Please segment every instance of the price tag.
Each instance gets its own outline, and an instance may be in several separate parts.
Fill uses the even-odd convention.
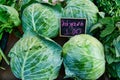
[[[60,36],[63,37],[71,37],[75,35],[81,34],[85,34],[86,30],[86,19],[76,18],[78,19],[74,18],[61,18],[60,23],[61,27],[60,25]]]

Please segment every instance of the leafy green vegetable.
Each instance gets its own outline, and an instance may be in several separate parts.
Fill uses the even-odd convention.
[[[120,32],[120,22],[117,22],[116,25],[118,28]]]
[[[113,41],[113,42],[115,49],[116,53],[116,57],[120,57],[120,36],[119,34],[118,38]]]
[[[6,0],[0,0],[0,4],[5,4]]]
[[[97,24],[92,27],[91,31],[93,35],[94,36],[98,38],[103,44],[105,49],[105,55],[107,63],[106,66],[107,72],[109,76],[110,74],[110,77],[115,77],[113,78],[119,79],[120,77],[120,72],[118,71],[119,67],[118,67],[120,60],[120,34],[119,25],[120,17],[106,17],[104,18],[99,20]]]
[[[108,16],[120,16],[120,0],[94,0],[94,1],[98,7],[100,11],[104,11],[107,17]]]
[[[115,80],[119,80],[120,78],[120,62],[114,62],[116,63],[112,63],[108,65],[107,66],[106,70],[109,74],[109,76],[115,78]]]
[[[18,12],[13,8],[8,6],[2,5],[0,5],[0,15],[1,13],[0,18],[0,40],[2,37],[3,32],[7,32],[11,33],[12,29],[15,27],[20,25],[20,21]]]
[[[90,79],[88,80],[93,80],[97,79],[104,73],[105,67],[105,61],[104,54],[103,45],[95,38],[89,35],[83,34],[79,35],[77,35],[73,37],[66,43],[65,44],[63,47],[63,57],[65,69],[66,77],[72,77],[76,79],[77,80],[84,79],[82,80]]]
[[[27,31],[27,33],[25,33],[23,37],[18,41],[10,51],[9,54],[10,59],[11,57],[10,63],[13,74],[18,78],[22,79],[23,80],[55,80],[53,79],[57,78],[59,72],[60,66],[61,68],[62,60],[61,55],[62,49],[58,44],[51,40],[47,38],[41,37],[43,36],[38,36],[35,34],[31,33]]]
[[[31,29],[37,33],[41,35],[46,36],[51,38],[52,37],[56,37],[58,33],[59,25],[59,18],[61,17],[61,13],[60,13],[62,10],[60,6],[58,10],[57,9],[53,9],[52,7],[36,3],[35,3],[33,4],[32,4],[26,8],[24,10],[22,16],[22,22],[23,30],[25,31],[29,29],[31,30]]]
[[[102,31],[100,36],[103,37],[104,37],[112,33],[115,29],[114,25],[106,25],[109,27],[107,27]]]
[[[14,3],[14,7],[19,11],[22,12],[23,10],[26,6],[27,5],[29,5],[33,2],[35,2],[35,0],[16,0],[18,1],[14,0],[17,2],[13,2],[9,1],[10,5],[12,3]]]
[[[0,4],[7,5],[5,6],[13,7],[18,10],[17,7],[19,7],[19,2],[22,2],[22,0],[0,0]]]
[[[91,31],[93,34],[95,36],[103,43],[105,48],[105,52],[107,56],[106,57],[108,63],[112,63],[112,60],[114,62],[115,61],[116,63],[115,57],[117,59],[116,55],[115,54],[115,50],[113,42],[115,38],[116,39],[120,34],[120,32],[118,28],[115,24],[119,21],[120,21],[120,18],[118,17],[106,17],[104,18],[99,20],[97,24],[92,27]],[[99,23],[101,26],[100,28],[98,25]],[[111,59],[112,57],[114,59]],[[109,57],[110,59],[108,59]]]
[[[97,13],[99,12],[97,6],[95,6],[95,4],[89,0],[69,0],[71,1],[67,1],[67,6],[64,8],[63,17],[68,18],[83,18],[87,19],[87,29],[86,27],[87,31],[85,32],[89,33],[89,31],[92,25],[96,23],[98,19]]]
[[[6,6],[7,2],[6,0],[1,0],[0,3],[0,39],[1,41],[4,32],[6,32],[11,33],[14,27],[19,26],[20,25],[20,21],[18,12],[12,7],[8,6]],[[0,49],[0,63],[2,59],[2,57],[5,61],[9,66],[9,61],[8,60],[4,54],[1,48]],[[5,69],[2,67],[0,67],[0,69]],[[4,43],[1,44],[4,45]]]

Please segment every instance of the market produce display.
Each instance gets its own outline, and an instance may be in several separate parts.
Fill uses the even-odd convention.
[[[8,53],[7,57],[10,57],[9,62],[4,53],[4,51],[0,47],[0,62],[4,59],[7,64],[11,63],[9,66],[11,70],[13,75],[18,79],[25,80],[107,80],[120,80],[120,0],[8,0],[0,0],[0,42],[4,38],[3,34],[7,32],[8,33],[14,32],[15,36],[19,36],[19,40],[14,44]],[[70,37],[63,37],[59,36],[61,21],[60,23],[61,18],[73,19],[86,19],[86,29],[85,34],[78,34],[74,36]],[[60,41],[66,43],[58,43],[55,39],[59,40],[59,38],[66,38],[66,41]],[[18,26],[22,28],[23,34],[21,34],[17,28]],[[4,67],[0,63],[0,70],[4,70],[6,71]],[[4,43],[0,43],[0,46],[6,44]],[[0,74],[0,80],[1,80],[1,72]],[[6,80],[3,77],[2,80]]]

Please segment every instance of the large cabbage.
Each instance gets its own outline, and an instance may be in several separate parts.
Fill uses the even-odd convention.
[[[93,37],[89,35],[83,34],[79,35],[77,35],[71,38],[68,42],[64,44],[63,49],[63,58],[65,69],[66,77],[72,77],[78,80],[82,79],[84,80],[88,79],[90,80],[94,80],[98,78],[104,73],[105,69],[105,64],[104,53],[103,46],[98,40]]]
[[[28,33],[27,35],[25,34],[24,33],[24,37],[19,40],[10,51],[9,54],[10,59],[11,57],[10,63],[13,74],[18,78],[22,79],[23,80],[53,80],[58,76],[59,70],[61,66],[62,62],[61,54],[62,48],[56,43],[49,39],[43,37]]]
[[[86,32],[89,33],[89,31],[92,25],[96,23],[98,19],[97,12],[98,14],[98,9],[96,5],[95,7],[95,4],[89,0],[71,0],[67,1],[67,6],[64,8],[63,17],[70,18],[83,18],[87,19],[87,26],[86,30],[87,28]]]
[[[44,5],[37,3],[33,3],[35,4],[32,4],[26,8],[25,9],[23,12],[22,17],[22,24],[24,31],[30,29],[31,29],[37,33],[41,35],[49,37],[53,37],[57,36],[59,28],[59,18],[61,15],[60,10],[53,9],[52,7]]]

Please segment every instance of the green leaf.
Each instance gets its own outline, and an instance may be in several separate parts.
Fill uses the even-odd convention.
[[[116,28],[117,26],[120,32],[120,22],[117,22],[116,24]]]
[[[101,19],[100,18],[99,23],[102,23],[100,24],[104,25],[114,24],[114,21],[112,17],[106,17]]]
[[[115,29],[116,27],[112,24],[106,25],[107,27],[101,32],[100,36],[102,37],[106,37],[106,36],[111,34]]]
[[[104,0],[97,0],[95,1],[94,1],[98,7],[100,11],[102,11],[106,13],[105,16],[110,16],[111,17],[116,16],[120,16],[120,0],[106,0],[108,1]]]
[[[90,32],[91,32],[99,28],[102,28],[104,26],[100,23],[96,23],[98,24],[93,25],[91,29],[90,28]]]
[[[105,16],[105,13],[103,12],[98,12],[99,16],[102,18],[106,17]]]
[[[118,36],[118,38],[113,41],[113,43],[115,47],[116,53],[116,57],[120,57],[120,36]]]
[[[119,68],[115,66],[119,63],[113,63],[105,66],[107,66],[106,72],[107,71],[109,76],[113,78],[117,78],[118,76],[116,69]]]
[[[0,18],[0,34],[4,33],[2,32],[7,32],[11,33],[12,29],[15,27],[20,25],[20,21],[18,12],[12,7],[4,5],[0,5],[0,15],[1,13]]]
[[[113,63],[118,62],[120,61],[120,57],[115,57],[117,56],[109,53],[111,52],[108,53],[105,51],[107,53],[105,54],[107,63],[109,64]]]
[[[108,73],[112,78],[116,78],[116,80],[119,80],[120,76],[120,63],[118,61],[117,63],[113,63],[109,65],[105,65],[107,66],[107,71],[110,73]]]
[[[0,4],[5,4],[6,0],[0,0]]]

